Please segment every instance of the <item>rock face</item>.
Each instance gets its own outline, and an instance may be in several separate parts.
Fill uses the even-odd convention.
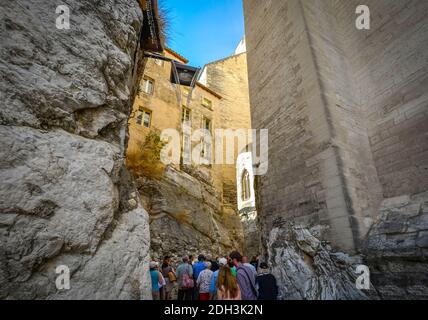
[[[376,293],[373,288],[365,292],[357,289],[356,280],[358,276],[356,272],[357,266],[363,264],[360,256],[353,257],[340,252],[333,252],[329,246],[314,236],[316,232],[303,227],[288,225],[272,229],[269,235],[268,249],[267,254],[273,273],[279,282],[280,298],[290,300],[345,300],[376,298]]]
[[[183,171],[179,171],[171,167],[167,167],[163,176],[159,180],[144,178],[138,180],[139,189],[144,205],[150,216],[150,222],[152,257],[156,259],[161,259],[166,255],[171,255],[177,263],[184,253],[196,256],[202,253],[211,257],[227,255],[232,249],[241,249],[243,244],[241,224],[239,218],[234,211],[229,212],[222,207],[220,197],[213,186],[203,180],[190,175]]]
[[[368,264],[371,268],[372,281],[382,298],[389,299],[428,299],[428,192],[409,197],[405,196],[387,199],[382,204],[378,221],[372,227],[368,236],[365,250]]]
[[[260,244],[261,240],[258,222],[257,215],[257,211],[251,209],[247,210],[240,211],[242,227],[244,231],[244,252],[250,259],[254,256],[258,256],[260,253]]]
[[[70,11],[70,30],[60,30],[55,27],[56,5],[50,1],[31,0],[24,3],[13,1],[1,1],[2,23],[1,28],[2,46],[0,60],[1,77],[0,143],[0,299],[150,299],[148,264],[150,243],[148,217],[140,203],[131,178],[123,165],[123,156],[126,145],[127,122],[134,90],[134,71],[142,61],[136,53],[139,33],[143,22],[142,13],[137,1],[117,0],[92,1],[78,0],[67,1]],[[63,264],[71,270],[70,290],[57,290],[55,283],[56,277],[55,268]]]

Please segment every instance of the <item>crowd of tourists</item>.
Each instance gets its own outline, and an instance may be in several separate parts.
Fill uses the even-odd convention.
[[[276,300],[278,293],[277,283],[275,277],[270,273],[268,265],[264,262],[260,262],[258,257],[253,257],[250,262],[247,257],[243,256],[238,252],[234,251],[229,256],[213,259],[208,259],[203,255],[199,255],[194,262],[192,256],[183,256],[181,260],[175,268],[173,265],[171,257],[166,256],[161,265],[155,261],[150,262],[150,271],[152,286],[152,294],[154,300],[173,300],[173,292],[178,292],[176,296],[177,300],[269,300]]]

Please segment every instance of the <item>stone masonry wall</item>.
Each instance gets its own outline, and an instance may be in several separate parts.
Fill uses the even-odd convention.
[[[247,58],[246,53],[241,53],[206,65],[206,86],[222,96],[219,108],[215,110],[218,120],[218,128],[230,129],[234,130],[239,129],[251,129],[251,120],[249,102],[247,67]],[[236,210],[237,199],[236,188],[236,163],[234,164],[226,164],[222,166],[223,178],[223,195],[225,205],[230,207]],[[235,150],[235,160],[240,152],[244,150]],[[249,139],[248,143],[252,142]]]
[[[124,152],[127,140],[127,120],[135,91],[137,69],[144,67],[141,54],[136,54],[143,17],[137,1],[117,0],[94,1],[82,0],[65,1],[70,9],[70,30],[60,30],[55,27],[57,3],[45,0],[0,1],[0,10],[2,14],[0,64],[1,75],[0,141],[0,299],[151,299],[148,269],[150,242],[148,216],[142,207],[131,177],[124,167]],[[55,268],[64,264],[70,268],[70,290],[57,290]]]
[[[426,24],[423,19],[424,5],[419,1],[409,1],[404,4],[398,1],[369,1],[368,5],[372,10],[372,31],[360,31],[355,28],[355,14],[356,2],[326,1],[284,1],[280,3],[246,0],[244,4],[245,9],[251,103],[253,128],[269,128],[270,167],[268,175],[261,177],[259,199],[265,226],[269,229],[281,220],[293,220],[311,225],[318,225],[325,230],[322,235],[340,249],[352,250],[360,248],[371,225],[376,220],[379,206],[383,198],[423,191],[427,182],[426,166],[427,160],[426,118],[427,110],[426,98],[423,91],[426,74]],[[395,111],[386,114],[372,98],[376,97]],[[391,75],[393,60],[400,75]],[[389,82],[379,80],[385,78],[389,73],[392,77]],[[392,181],[395,172],[398,180]],[[383,131],[383,139],[377,134]]]
[[[358,5],[358,1],[336,2],[335,7],[340,19],[337,18],[345,40],[344,47],[355,80],[355,89],[362,112],[366,116],[367,130],[373,157],[384,197],[388,198],[424,192],[428,189],[428,75],[428,18],[426,14],[428,7],[428,2],[415,0],[393,1],[366,1],[371,10],[372,22],[371,30],[364,32],[355,32],[355,28],[345,22],[354,17],[352,10]]]
[[[269,172],[258,180],[258,208],[263,247],[268,258],[272,261],[279,259],[279,251],[272,250],[272,243],[267,236],[271,231],[286,232],[281,227],[287,223],[295,223],[316,230],[322,240],[330,241],[333,247],[350,253],[363,252],[373,274],[373,281],[381,298],[425,298],[428,292],[427,278],[425,204],[427,200],[428,128],[428,105],[426,91],[428,39],[427,3],[423,1],[365,1],[371,11],[371,29],[367,31],[356,30],[355,24],[357,1],[308,1],[292,0],[279,2],[244,0],[251,109],[253,128],[269,128]],[[286,265],[278,264],[278,268],[288,270]]]
[[[330,238],[341,248],[352,250],[355,246],[348,215],[348,206],[345,200],[343,175],[340,173],[338,149],[332,140],[332,127],[328,112],[328,107],[324,100],[316,63],[314,59],[305,21],[304,10],[300,1],[260,2],[248,0],[244,2],[245,11],[249,82],[252,120],[253,129],[269,129],[269,172],[260,178],[259,183],[258,211],[263,227],[269,230],[285,221],[293,220],[311,225],[319,225],[330,226]],[[267,239],[261,241],[266,244]]]

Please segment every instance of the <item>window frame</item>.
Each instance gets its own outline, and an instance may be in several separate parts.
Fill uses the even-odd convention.
[[[205,97],[202,97],[201,102],[201,104],[202,106],[211,110],[213,109],[213,101]],[[207,105],[206,103],[205,105],[205,101],[208,101]]]
[[[212,127],[213,123],[211,119],[203,115],[202,120],[202,130],[206,130],[209,131],[210,135],[211,135],[211,139],[210,143],[206,142],[205,135],[205,131],[204,131],[204,135],[201,139],[201,146],[202,146],[200,154],[201,157],[208,160],[212,160],[213,145],[212,136]],[[206,121],[209,121],[209,129],[206,128]],[[205,156],[208,155],[208,157]]]
[[[190,95],[190,91],[191,91],[188,87],[184,87],[182,88],[183,96],[188,97]]]
[[[183,163],[185,163],[187,164],[191,162],[192,142],[190,134],[184,133],[183,136],[182,158]]]
[[[189,108],[185,106],[182,106],[182,123],[188,123],[190,126],[192,122],[192,110]],[[185,114],[186,115],[188,115],[189,120],[186,120]]]
[[[154,94],[155,84],[155,80],[149,77],[144,77],[143,79],[143,83],[140,88],[141,88],[141,92],[146,95],[152,95]],[[150,92],[148,92],[144,89],[146,89],[146,82],[151,83],[151,88]]]
[[[209,118],[205,116],[203,116],[202,121],[202,128],[203,130],[207,130],[211,133],[212,133],[212,119]],[[209,128],[207,129],[206,126],[206,121],[209,121]]]
[[[241,176],[241,200],[244,202],[250,200],[252,195],[251,194],[251,186],[250,175],[247,169],[244,169]]]
[[[138,111],[136,123],[141,126],[148,129],[151,128],[152,122],[152,116],[153,112],[150,110],[144,108],[140,108]],[[148,121],[148,126],[146,126],[145,116],[148,115],[149,119],[148,117],[149,123]]]

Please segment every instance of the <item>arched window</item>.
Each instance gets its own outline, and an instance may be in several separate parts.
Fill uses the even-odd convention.
[[[244,170],[242,175],[241,182],[241,195],[242,201],[244,201],[249,200],[251,196],[250,187],[250,176],[248,171],[246,170]]]

